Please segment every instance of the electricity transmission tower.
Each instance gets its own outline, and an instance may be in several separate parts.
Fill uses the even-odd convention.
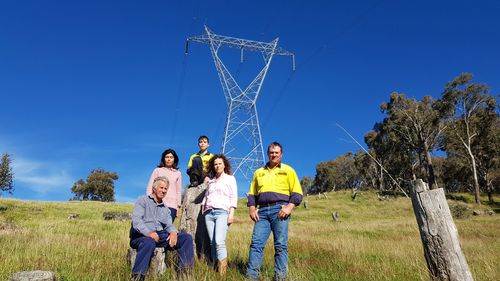
[[[256,106],[257,99],[271,62],[274,55],[283,55],[292,57],[293,68],[295,71],[295,61],[294,54],[278,47],[278,37],[270,42],[261,42],[224,36],[215,34],[205,25],[205,34],[199,36],[189,37],[186,42],[186,48],[185,52],[187,55],[189,42],[197,42],[209,45],[220,80],[228,107],[228,109],[222,146],[222,151],[230,160],[235,174],[241,173],[249,182],[252,179],[253,173],[256,169],[264,165],[265,161],[261,135]],[[242,90],[234,78],[224,64],[219,56],[219,51],[222,46],[241,49],[240,61],[243,62],[243,50],[252,51],[261,53],[264,61],[264,66],[255,78],[245,90]]]

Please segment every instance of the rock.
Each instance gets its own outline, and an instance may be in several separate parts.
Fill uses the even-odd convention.
[[[131,220],[132,216],[132,214],[131,213],[123,212],[104,212],[103,215],[104,220],[113,220],[124,221]]]
[[[193,238],[195,252],[198,258],[206,261],[210,261],[210,243],[207,232],[204,217],[202,214],[202,207],[201,203],[204,197],[207,187],[206,183],[195,187],[187,188],[184,194],[181,210],[182,214],[179,230],[190,234]]]
[[[37,270],[35,271],[26,271],[14,273],[9,279],[9,281],[53,281],[57,280],[56,276],[53,272],[49,271],[45,271]]]
[[[478,216],[483,215],[483,212],[480,210],[474,210],[473,213],[474,216]]]
[[[79,219],[80,217],[80,215],[75,213],[71,213],[69,214],[68,215],[68,219]]]
[[[332,212],[332,218],[334,222],[336,222],[340,221],[340,214],[336,211],[334,212]]]
[[[150,276],[158,277],[159,276],[165,272],[167,268],[165,261],[165,249],[160,247],[157,247],[154,252],[153,256],[151,260],[147,275]],[[128,263],[132,269],[135,262],[136,257],[137,253],[135,249],[129,248],[127,255],[127,259]]]
[[[19,230],[20,228],[16,225],[11,223],[3,222],[0,221],[0,233],[1,231],[10,232],[14,232]]]
[[[491,216],[496,214],[495,213],[493,210],[489,209],[487,210],[487,214]]]

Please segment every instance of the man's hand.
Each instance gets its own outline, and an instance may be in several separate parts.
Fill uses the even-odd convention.
[[[178,234],[177,232],[171,232],[168,237],[167,240],[169,242],[169,246],[172,247],[176,246],[177,242]]]
[[[148,234],[148,237],[152,238],[155,242],[159,242],[159,237],[157,233],[156,232],[152,232]]]
[[[283,220],[288,218],[290,215],[292,211],[296,204],[290,203],[287,205],[282,206],[282,207],[279,213],[278,214],[278,218]]]
[[[251,219],[255,222],[257,222],[259,219],[258,211],[255,206],[250,206],[249,209],[249,215]]]

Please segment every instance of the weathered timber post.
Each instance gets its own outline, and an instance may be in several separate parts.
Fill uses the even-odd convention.
[[[414,211],[422,240],[424,252],[431,280],[438,280],[463,281],[474,280],[460,246],[457,229],[454,223],[442,188],[429,190],[428,185],[420,179],[418,179],[412,182],[411,197]]]
[[[207,184],[202,184],[196,187],[191,187],[186,189],[184,195],[182,205],[182,215],[179,230],[188,233],[193,237],[195,252],[198,258],[206,261],[210,261],[210,243],[207,232],[204,217],[202,214],[202,205],[201,203],[204,197],[207,188]]]

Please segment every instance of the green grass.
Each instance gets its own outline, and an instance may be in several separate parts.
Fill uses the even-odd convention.
[[[403,198],[379,201],[373,192],[362,192],[355,201],[351,201],[350,192],[341,191],[328,194],[328,199],[319,199],[314,196],[307,197],[308,210],[301,206],[294,211],[289,232],[289,280],[429,280],[420,238],[410,200]],[[129,280],[130,270],[125,258],[128,247],[128,233],[131,222],[106,221],[101,217],[104,211],[132,211],[133,204],[90,202],[36,202],[7,199],[0,199],[0,280],[6,280],[12,274],[19,271],[40,269],[54,271],[60,280]],[[500,218],[497,214],[455,220],[459,233],[462,247],[475,280],[500,280]],[[248,217],[244,199],[240,200],[236,215],[236,221],[229,230],[227,243],[230,262],[227,280],[243,280],[253,224]],[[271,280],[273,273],[272,237],[266,247],[262,272],[262,280]],[[192,280],[220,280],[219,276],[203,263],[197,262]],[[169,280],[175,277],[171,268],[158,280]],[[340,221],[334,223],[330,214],[334,211],[340,212]],[[69,213],[79,213],[81,218],[72,221],[67,218]],[[475,205],[467,204],[471,209]]]

